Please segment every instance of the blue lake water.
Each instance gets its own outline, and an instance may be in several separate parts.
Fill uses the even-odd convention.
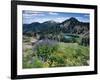
[[[71,36],[66,36],[68,35],[64,36],[66,39],[71,39],[73,37]]]

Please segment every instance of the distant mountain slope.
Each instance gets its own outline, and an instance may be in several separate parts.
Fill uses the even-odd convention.
[[[71,33],[80,34],[84,34],[84,33],[89,31],[89,23],[81,22],[77,20],[77,19],[72,17],[72,18],[66,20],[60,24],[60,28],[61,26],[63,30],[63,32]]]
[[[89,23],[83,22],[78,21],[76,18],[72,17],[71,18],[66,20],[61,23],[56,22],[51,20],[52,21],[47,21],[42,23],[36,22],[30,23],[32,24],[23,24],[23,33],[39,32],[49,32],[47,33],[53,32],[57,32],[61,31],[65,33],[78,34],[83,34],[87,32],[89,32]]]

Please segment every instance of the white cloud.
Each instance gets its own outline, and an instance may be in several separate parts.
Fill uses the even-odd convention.
[[[76,17],[74,18],[80,19],[84,18],[82,17]]]
[[[56,18],[57,23],[58,22],[61,22],[65,20],[71,18],[69,17],[60,17]]]
[[[90,16],[87,14],[83,16],[88,17]]]
[[[82,22],[89,22],[89,19],[87,18],[81,17],[77,17],[75,18]]]
[[[49,12],[50,15],[58,15],[58,13],[54,12]]]

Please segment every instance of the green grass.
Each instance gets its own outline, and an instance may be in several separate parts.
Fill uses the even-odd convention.
[[[50,67],[62,67],[67,66],[65,67],[70,66],[87,66],[90,64],[86,61],[89,61],[89,49],[88,45],[87,47],[79,45],[77,44],[79,43],[65,43],[61,42],[57,44],[58,49],[54,52],[50,54],[49,52],[49,58],[44,62],[39,59],[34,53],[32,50],[33,49],[26,49],[23,55],[23,68],[35,68]],[[33,63],[32,61],[33,59]]]
[[[89,59],[89,47],[82,46],[77,44],[78,43],[59,43],[59,51],[63,53],[60,53],[66,55],[65,59],[66,57],[65,61],[66,59],[66,66],[76,66],[89,65],[87,62]]]

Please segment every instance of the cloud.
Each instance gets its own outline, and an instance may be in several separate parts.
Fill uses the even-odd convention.
[[[84,18],[82,17],[76,17],[74,18],[80,19]]]
[[[57,23],[58,22],[61,22],[65,20],[71,18],[69,17],[60,17],[56,18]]]
[[[86,14],[83,16],[88,17],[89,17],[89,14]]]
[[[69,19],[71,17],[58,17],[57,19],[61,20],[64,19]]]
[[[50,15],[58,15],[58,13],[54,12],[49,12]]]
[[[89,18],[85,17],[77,17],[75,18],[82,22],[89,22]]]

